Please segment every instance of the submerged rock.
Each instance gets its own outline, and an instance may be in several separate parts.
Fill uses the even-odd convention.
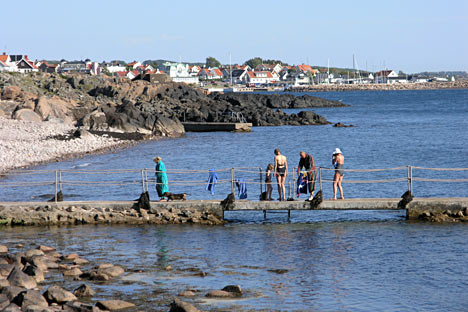
[[[126,309],[130,308],[135,307],[135,304],[121,300],[106,300],[104,301],[99,301],[96,303],[96,307],[106,310],[111,311]]]
[[[95,292],[90,286],[86,284],[83,284],[77,288],[73,291],[74,295],[78,297],[91,297],[95,295]]]
[[[237,294],[230,292],[222,290],[215,290],[208,292],[206,295],[206,297],[213,298],[232,298],[237,297]]]
[[[191,304],[183,301],[177,298],[176,297],[170,305],[170,312],[201,312],[201,311]]]

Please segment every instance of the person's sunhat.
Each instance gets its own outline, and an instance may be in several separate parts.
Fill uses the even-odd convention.
[[[338,148],[337,147],[333,153],[333,155],[340,154],[342,154],[341,150]]]
[[[152,160],[155,162],[161,161],[163,159],[159,156],[156,157]]]

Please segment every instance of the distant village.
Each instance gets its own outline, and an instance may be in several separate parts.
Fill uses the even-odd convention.
[[[106,75],[120,79],[158,81],[168,81],[181,82],[203,86],[223,85],[226,87],[236,85],[248,87],[276,86],[280,87],[291,86],[303,86],[317,84],[389,84],[420,83],[434,81],[455,81],[454,76],[448,77],[417,75],[401,75],[394,70],[388,69],[372,72],[353,70],[343,74],[334,74],[327,68],[314,68],[310,65],[304,64],[297,65],[267,64],[260,64],[253,68],[246,64],[240,65],[236,64],[227,66],[211,67],[192,65],[180,62],[165,62],[155,68],[150,63],[135,61],[127,63],[121,61],[101,62],[95,62],[88,59],[84,61],[68,61],[52,62],[29,59],[28,55],[9,55],[3,52],[0,56],[0,72],[17,72],[22,73],[35,72],[58,73],[80,73],[92,75]]]

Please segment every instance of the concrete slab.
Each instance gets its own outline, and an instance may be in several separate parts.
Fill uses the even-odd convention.
[[[233,123],[211,122],[183,122],[184,127],[186,132],[210,132],[214,131],[243,132],[247,132],[251,131],[252,123]]]

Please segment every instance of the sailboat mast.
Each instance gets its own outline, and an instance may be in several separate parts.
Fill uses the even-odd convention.
[[[230,76],[231,88],[233,85],[232,70],[232,66],[231,53],[229,53],[229,57],[230,69]]]

